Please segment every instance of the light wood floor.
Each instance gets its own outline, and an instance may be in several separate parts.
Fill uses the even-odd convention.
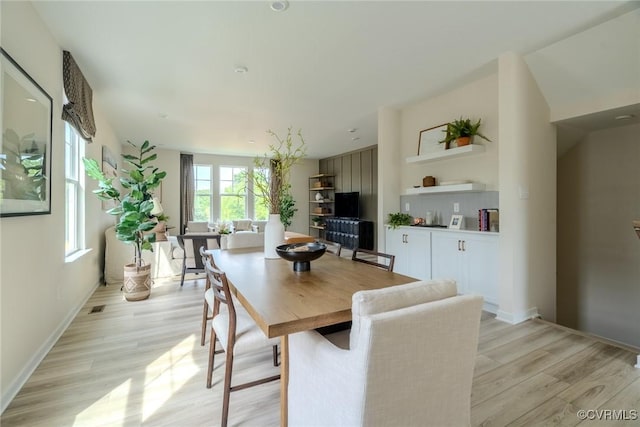
[[[190,280],[181,289],[176,282],[155,283],[150,300],[138,302],[123,302],[117,286],[100,287],[0,418],[1,426],[219,426],[221,403],[222,356],[217,359],[213,389],[205,389],[206,348],[199,345],[203,280]],[[592,426],[613,425],[600,421],[581,421],[575,414],[580,409],[640,410],[640,369],[633,369],[636,354],[540,321],[530,321],[514,326],[496,320],[490,315],[484,313],[472,395],[472,424],[485,426],[572,425]],[[277,426],[279,422],[279,381],[231,394],[230,426]],[[261,353],[237,356],[234,377],[237,382],[277,373],[271,362],[271,348]],[[88,314],[91,306],[107,305],[102,313]],[[622,426],[640,425],[640,420],[616,422]]]

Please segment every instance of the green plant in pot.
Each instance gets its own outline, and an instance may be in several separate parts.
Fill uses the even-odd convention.
[[[321,217],[316,217],[318,216],[314,217],[313,216],[312,221],[313,225],[318,227],[323,225],[323,218]]]
[[[166,177],[166,173],[151,165],[152,161],[156,160],[158,154],[152,153],[156,147],[145,141],[139,147],[129,141],[126,141],[138,151],[137,155],[131,155],[123,154],[123,160],[131,167],[122,171],[123,175],[118,180],[126,192],[122,195],[119,189],[114,186],[114,178],[109,178],[104,175],[95,159],[87,158],[82,159],[88,176],[98,181],[99,188],[92,191],[99,199],[115,202],[116,206],[106,212],[118,217],[115,229],[117,239],[134,246],[134,256],[133,263],[125,266],[125,278],[123,286],[125,298],[129,301],[145,299],[149,297],[151,284],[150,275],[150,265],[143,262],[142,255],[143,250],[153,251],[152,243],[156,240],[155,233],[151,232],[156,226],[159,220],[166,219],[166,217],[159,218],[152,213],[154,209],[153,190],[157,188],[162,180]]]
[[[446,134],[445,138],[438,142],[446,144],[446,148],[449,148],[449,144],[453,141],[456,141],[458,147],[468,145],[472,142],[472,137],[477,136],[490,142],[491,142],[488,138],[479,132],[479,128],[481,124],[481,119],[479,119],[474,123],[468,118],[463,119],[461,116],[460,119],[455,120],[447,125],[447,129],[443,130]]]
[[[388,217],[388,223],[387,221],[388,228],[393,229],[397,228],[401,226],[411,225],[412,218],[409,214],[405,213],[397,212],[399,213],[390,213]]]

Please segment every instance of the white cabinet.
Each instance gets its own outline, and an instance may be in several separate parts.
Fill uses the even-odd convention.
[[[427,280],[431,278],[431,270],[430,266],[431,252],[430,230],[420,229],[411,229],[407,227],[403,227],[395,229],[386,228],[386,247],[385,252],[390,254],[395,255],[394,272],[417,278],[423,280]]]
[[[493,312],[497,311],[498,298],[498,234],[467,233],[446,231],[434,231],[431,236],[432,244],[431,268],[433,278],[451,278],[457,280],[459,293],[483,295],[485,301],[485,309]]]

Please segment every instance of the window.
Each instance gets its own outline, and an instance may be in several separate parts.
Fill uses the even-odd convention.
[[[254,204],[254,220],[267,220],[269,213],[269,207],[265,204],[266,200],[258,191],[256,191],[253,198]],[[269,174],[269,169],[255,169],[255,176],[259,179],[263,177],[268,181],[269,177],[268,172]]]
[[[213,191],[212,174],[212,167],[208,165],[194,165],[194,177],[195,183],[194,208],[193,217],[194,221],[212,221],[211,211],[212,212]]]
[[[247,218],[247,187],[246,183],[247,177],[247,168],[235,166],[220,166],[220,219],[225,221],[236,219]]]
[[[84,144],[76,130],[71,127],[68,123],[65,123],[65,199],[66,203],[65,216],[66,220],[65,225],[65,256],[71,255],[83,249],[84,249],[84,176],[81,172],[80,168],[81,158],[84,157]]]

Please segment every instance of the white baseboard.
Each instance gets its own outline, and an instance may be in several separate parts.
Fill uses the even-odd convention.
[[[486,299],[483,303],[483,311],[486,311],[493,314],[497,314],[499,310],[498,305],[490,302],[487,302]]]
[[[517,313],[511,313],[501,310],[497,311],[496,319],[514,325],[525,321],[534,318],[540,317],[536,306],[525,311]]]
[[[10,403],[15,397],[42,361],[71,323],[93,294],[97,288],[102,284],[99,280],[89,291],[80,304],[66,316],[56,329],[52,333],[47,340],[44,341],[40,347],[27,362],[17,377],[2,394],[0,401],[1,403],[0,413],[3,413]]]

